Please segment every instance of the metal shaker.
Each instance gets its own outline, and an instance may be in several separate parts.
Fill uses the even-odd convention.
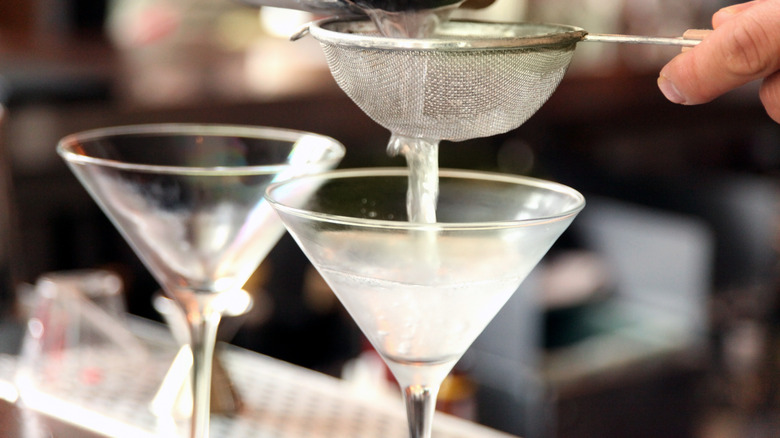
[[[344,0],[241,0],[243,3],[254,6],[263,6],[302,10],[317,14],[328,15],[363,15],[362,11],[358,8]]]

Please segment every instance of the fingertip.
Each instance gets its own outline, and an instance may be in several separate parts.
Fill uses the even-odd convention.
[[[738,3],[730,6],[724,7],[715,12],[712,19],[713,28],[716,28],[748,9],[749,9],[757,4],[761,3],[765,0],[755,0],[742,3]]]
[[[767,113],[775,122],[780,123],[780,71],[764,79],[759,92],[760,99]]]
[[[723,8],[714,13],[712,17],[712,22],[713,28],[718,28],[724,23],[736,16],[738,11],[733,7],[729,7]]]

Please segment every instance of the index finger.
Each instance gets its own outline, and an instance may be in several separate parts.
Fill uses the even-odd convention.
[[[721,21],[708,37],[692,50],[677,56],[662,69],[659,78],[659,87],[672,102],[687,104],[696,104],[708,102],[730,90],[757,79],[769,76],[780,68],[780,1],[758,1],[748,7],[741,8],[731,19]]]
[[[715,13],[712,18],[712,22],[713,28],[716,28],[743,12],[753,7],[758,4],[769,0],[754,0],[741,3],[739,3],[722,8]]]

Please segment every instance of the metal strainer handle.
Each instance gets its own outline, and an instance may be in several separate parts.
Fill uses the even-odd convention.
[[[618,43],[641,44],[670,45],[676,46],[691,47],[698,45],[712,30],[692,29],[685,32],[682,37],[666,37],[644,36],[613,34],[587,34],[583,37],[583,41],[588,42],[607,42]]]

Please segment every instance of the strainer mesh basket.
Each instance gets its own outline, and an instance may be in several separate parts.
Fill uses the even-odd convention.
[[[455,44],[450,48],[376,48],[340,41],[333,42],[319,38],[333,76],[338,84],[361,109],[377,122],[394,133],[416,138],[457,141],[494,135],[514,129],[526,121],[547,101],[565,74],[574,52],[575,45],[572,41],[564,45],[502,48],[497,42],[496,47],[462,48]],[[382,38],[367,33],[366,38]]]

